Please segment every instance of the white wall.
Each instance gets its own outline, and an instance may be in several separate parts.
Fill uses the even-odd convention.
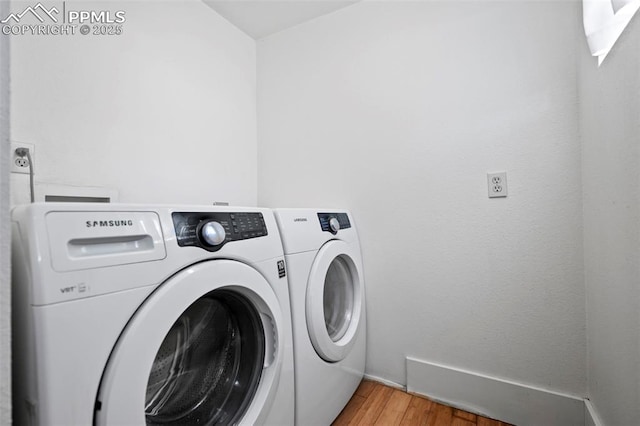
[[[0,424],[5,425],[11,424],[11,348],[10,340],[11,328],[10,318],[11,314],[10,303],[11,288],[10,283],[10,231],[9,208],[10,203],[9,188],[9,124],[9,40],[5,37],[0,37]],[[8,2],[0,1],[0,16],[5,16],[9,13]]]
[[[595,59],[589,56],[585,43],[581,44],[580,79],[580,106],[583,172],[584,206],[584,253],[587,311],[588,396],[605,425],[636,425],[640,416],[640,149],[638,136],[640,132],[640,18],[636,17],[632,22],[602,66],[597,68]]]
[[[359,227],[365,263],[369,328],[367,373],[400,383],[405,383],[405,355],[583,396],[585,392],[585,315],[582,246],[581,174],[577,113],[576,48],[580,27],[579,8],[572,2],[364,2],[258,41],[258,203],[270,206],[338,206],[352,208]],[[505,199],[487,199],[486,173],[507,170],[510,196]]]
[[[120,201],[140,203],[209,203],[226,200],[233,204],[256,205],[255,42],[200,1],[111,2],[67,3],[68,8],[95,10],[125,10],[127,19],[122,36],[12,36],[11,68],[12,72],[12,139],[36,144],[36,182],[114,188],[120,192]],[[28,201],[28,178],[18,175],[13,181],[14,201]]]

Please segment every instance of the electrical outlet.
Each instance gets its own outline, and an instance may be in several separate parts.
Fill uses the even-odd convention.
[[[29,174],[29,163],[26,155],[22,157],[16,154],[16,149],[21,148],[28,148],[32,160],[35,165],[35,148],[33,144],[18,142],[11,142],[11,153],[12,157],[11,162],[11,173],[20,173]]]
[[[496,173],[487,173],[488,193],[488,197],[491,198],[503,197],[507,197],[507,179],[506,172],[500,172]]]

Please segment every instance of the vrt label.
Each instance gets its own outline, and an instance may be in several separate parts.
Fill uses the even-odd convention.
[[[277,260],[277,265],[279,278],[282,278],[286,276],[285,265],[285,264],[283,260],[279,260],[278,262]]]

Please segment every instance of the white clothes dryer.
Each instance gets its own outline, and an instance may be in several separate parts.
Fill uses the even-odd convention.
[[[140,205],[45,203],[18,207],[13,210],[13,370],[15,423],[22,425],[143,425],[292,424],[294,420],[294,377],[289,295],[280,236],[272,212],[266,209],[226,207],[157,207]]]
[[[296,425],[329,425],[335,419],[351,398],[363,378],[366,352],[366,327],[365,294],[361,253],[358,237],[353,219],[349,212],[332,210],[287,209],[274,209],[282,237],[290,287],[292,317],[293,321],[296,397]]]

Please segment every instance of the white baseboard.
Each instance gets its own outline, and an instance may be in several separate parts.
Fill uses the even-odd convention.
[[[585,414],[588,409],[583,398],[543,389],[442,365],[407,357],[407,391],[423,395],[451,406],[492,418],[522,426],[533,425],[556,426],[585,425]]]
[[[585,426],[603,426],[603,424],[595,409],[589,400],[585,398]]]

